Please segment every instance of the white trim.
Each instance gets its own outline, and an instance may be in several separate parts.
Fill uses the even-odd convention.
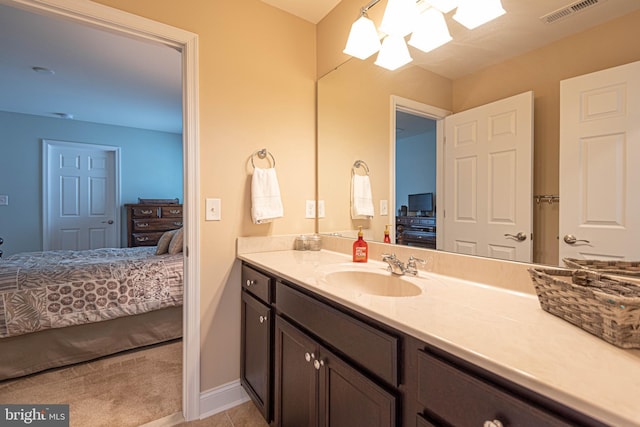
[[[389,166],[390,174],[390,223],[395,224],[396,218],[397,208],[395,204],[396,196],[395,192],[396,182],[395,176],[396,154],[396,111],[400,111],[419,116],[431,119],[436,120],[436,143],[437,147],[436,154],[436,206],[444,206],[444,145],[445,141],[444,128],[444,118],[452,113],[451,112],[440,108],[391,94],[390,123],[390,162]],[[442,249],[444,240],[443,238],[446,231],[443,226],[444,222],[443,209],[436,209],[436,222],[438,226],[438,231],[436,241],[437,249]],[[395,237],[395,226],[394,228],[394,239]]]
[[[183,412],[185,420],[189,421],[199,417],[200,391],[200,321],[199,298],[200,288],[199,227],[200,219],[198,150],[199,146],[198,69],[198,36],[193,33],[113,8],[84,0],[0,0],[0,4],[4,4],[84,23],[103,29],[108,29],[117,33],[158,42],[182,50],[183,72],[183,140],[185,232],[184,316],[183,357]]]
[[[42,251],[52,250],[50,238],[50,211],[49,204],[51,195],[49,183],[49,160],[50,150],[54,147],[64,147],[82,150],[91,149],[97,149],[113,153],[114,159],[114,213],[113,220],[115,224],[114,228],[117,230],[115,244],[116,248],[120,246],[122,233],[119,207],[121,204],[121,147],[86,143],[56,140],[50,139],[42,139],[42,242]]]
[[[239,380],[236,380],[201,393],[200,398],[200,406],[201,410],[200,419],[206,418],[251,400],[242,387]]]

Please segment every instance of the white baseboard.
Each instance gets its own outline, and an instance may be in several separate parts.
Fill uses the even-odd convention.
[[[251,400],[242,387],[239,379],[231,382],[206,391],[200,393],[200,419],[208,417]]]

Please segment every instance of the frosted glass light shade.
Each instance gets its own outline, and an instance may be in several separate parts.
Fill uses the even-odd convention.
[[[408,44],[424,52],[428,52],[452,40],[443,13],[432,7],[420,14],[414,31]]]
[[[381,45],[375,25],[370,19],[363,15],[353,23],[350,32],[345,49],[342,51],[347,54],[363,60],[368,58],[376,52],[380,50]]]
[[[397,36],[389,35],[383,40],[381,48],[375,63],[377,65],[392,71],[412,61],[412,59],[409,53],[407,46],[403,37]]]
[[[460,0],[456,12],[453,16],[454,19],[469,29],[473,29],[506,13],[501,4],[501,0]]]
[[[380,31],[381,31],[388,35],[398,36],[403,37],[409,34],[413,31],[415,21],[418,15],[418,9],[415,0],[389,0],[380,25]]]
[[[458,0],[426,0],[426,2],[443,13],[447,13],[449,12],[458,6]]]

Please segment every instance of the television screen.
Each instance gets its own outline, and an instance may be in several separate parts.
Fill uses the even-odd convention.
[[[420,216],[432,216],[434,211],[433,197],[433,193],[421,193],[419,194],[410,194],[408,197],[408,208],[409,212],[414,212]]]

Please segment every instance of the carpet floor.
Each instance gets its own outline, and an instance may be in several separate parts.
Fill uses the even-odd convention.
[[[179,340],[127,352],[89,362],[43,372],[18,379],[0,382],[0,402],[7,404],[70,404],[70,427],[132,427],[141,425],[181,411],[182,383],[182,342]]]

